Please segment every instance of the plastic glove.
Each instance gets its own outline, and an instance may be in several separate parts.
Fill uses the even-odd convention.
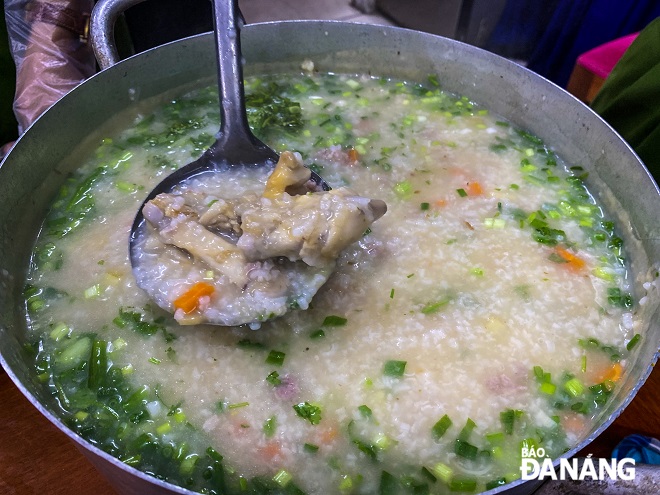
[[[93,4],[93,0],[54,0],[46,2],[19,0],[5,0],[5,13],[12,54],[17,69],[16,82],[16,93],[13,107],[19,126],[20,134],[40,115],[60,98],[84,80],[94,74],[96,66],[92,50],[85,38],[89,17]]]

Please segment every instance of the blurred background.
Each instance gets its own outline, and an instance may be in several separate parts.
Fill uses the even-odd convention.
[[[449,37],[480,47],[516,61],[574,93],[587,103],[592,99],[613,66],[636,34],[660,14],[660,3],[656,0],[359,0],[241,0],[239,4],[248,23],[294,19],[321,19],[394,25]],[[126,12],[120,30],[124,55],[129,55],[175,39],[212,30],[209,0],[147,0]],[[18,130],[11,110],[14,89],[15,69],[10,54],[6,25],[0,24],[0,144],[17,138]],[[40,2],[21,0],[4,0],[2,22],[12,7],[14,16],[20,7],[29,10],[30,5]],[[587,58],[579,62],[580,57],[596,47],[624,38],[613,48],[600,53],[595,63]]]

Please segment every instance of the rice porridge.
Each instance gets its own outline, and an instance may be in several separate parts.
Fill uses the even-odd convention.
[[[145,472],[202,493],[416,493],[477,492],[503,485],[520,477],[521,447],[542,447],[554,458],[578,443],[589,430],[626,367],[626,356],[639,340],[621,239],[583,183],[585,176],[579,164],[567,164],[536,136],[515,128],[467,98],[444,93],[435,77],[419,84],[363,76],[306,73],[248,78],[246,82],[249,121],[256,134],[279,152],[293,150],[334,188],[346,186],[364,198],[379,198],[387,204],[387,212],[341,251],[328,281],[298,309],[262,323],[260,327],[181,326],[137,287],[126,248],[132,220],[148,191],[173,170],[191,161],[212,143],[219,116],[215,89],[196,89],[125,116],[124,131],[105,133],[85,162],[62,186],[37,241],[25,294],[36,376],[52,394],[58,412],[67,425],[94,445]],[[265,188],[265,174],[248,185],[259,193]]]

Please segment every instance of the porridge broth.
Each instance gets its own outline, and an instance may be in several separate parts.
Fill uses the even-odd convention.
[[[639,341],[620,238],[583,183],[583,170],[576,164],[565,164],[538,138],[513,127],[466,98],[444,93],[433,76],[424,85],[360,76],[305,74],[247,79],[249,120],[257,135],[279,151],[295,150],[334,187],[346,185],[363,196],[384,199],[389,211],[339,257],[336,270],[305,311],[293,311],[254,330],[244,327],[181,327],[136,287],[126,247],[133,218],[146,193],[172,170],[191,161],[212,143],[218,120],[217,95],[211,88],[192,90],[126,118],[130,129],[105,136],[83,166],[67,181],[55,201],[35,247],[26,298],[37,376],[51,392],[65,423],[95,445],[146,472],[203,493],[397,493],[478,492],[518,479],[522,447],[543,447],[549,456],[560,456],[584,437],[625,369],[627,352]]]

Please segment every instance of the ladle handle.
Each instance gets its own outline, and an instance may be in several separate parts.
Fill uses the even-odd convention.
[[[218,67],[218,83],[221,121],[218,142],[213,146],[231,154],[232,150],[266,147],[252,133],[249,127],[246,112],[240,37],[240,30],[243,24],[243,19],[238,8],[238,0],[213,0],[214,8],[214,14],[213,19],[216,44]]]

